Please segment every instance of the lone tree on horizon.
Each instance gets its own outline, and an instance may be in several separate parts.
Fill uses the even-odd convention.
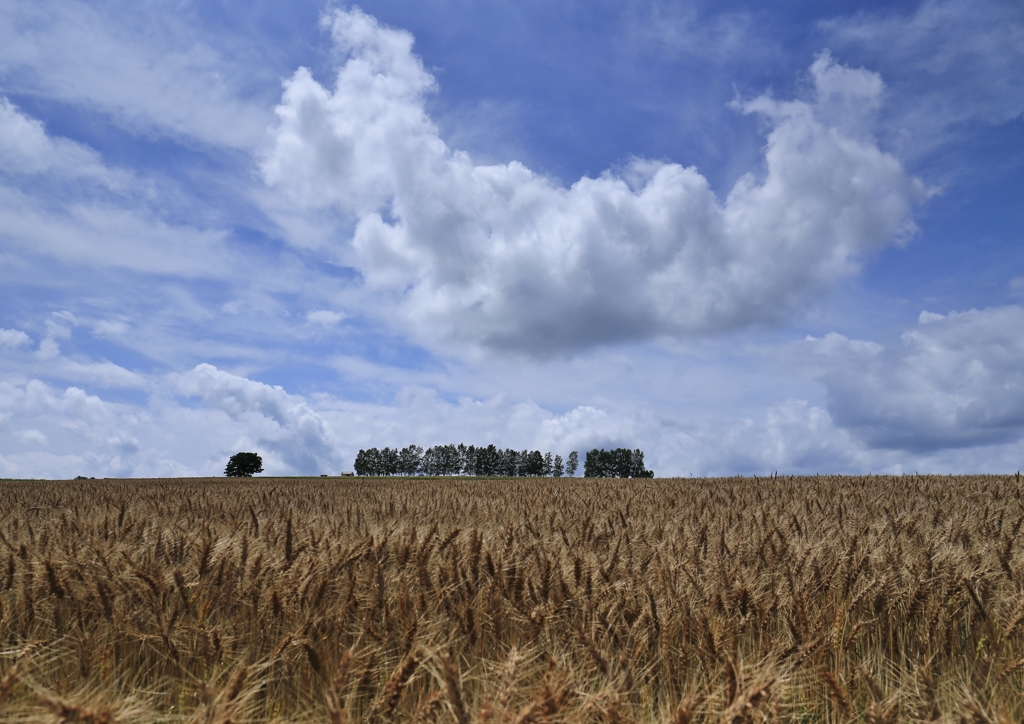
[[[230,477],[251,477],[255,474],[263,471],[262,461],[261,457],[257,453],[249,452],[238,452],[229,459],[225,471],[225,476]]]

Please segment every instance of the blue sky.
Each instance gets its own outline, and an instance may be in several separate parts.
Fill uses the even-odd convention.
[[[808,3],[540,2],[364,2],[360,6],[306,2],[0,2],[0,477],[218,475],[234,451],[258,450],[269,474],[311,474],[349,469],[360,447],[458,442],[569,452],[599,446],[641,447],[658,475],[1018,470],[1024,453],[1024,10],[1015,2]]]

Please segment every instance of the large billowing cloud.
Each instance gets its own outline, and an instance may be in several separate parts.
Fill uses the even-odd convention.
[[[0,477],[25,476],[168,476],[221,474],[230,455],[241,450],[259,451],[269,474],[312,474],[339,471],[345,458],[351,463],[348,446],[337,440],[331,426],[301,397],[287,394],[283,390],[203,364],[187,372],[147,378],[146,383],[152,393],[144,402],[117,403],[73,385],[62,389],[32,378],[0,380],[0,434],[6,443],[0,453]]]
[[[341,464],[341,453],[330,426],[301,398],[290,395],[281,388],[268,385],[231,374],[208,364],[202,364],[188,372],[170,377],[174,391],[181,395],[201,398],[208,408],[225,413],[234,423],[240,423],[252,444],[260,449],[272,451],[289,469],[307,472],[337,469]]]
[[[876,343],[851,340],[835,333],[810,343],[824,361],[822,378],[828,389],[828,409],[836,425],[847,429],[870,446],[922,453],[945,449],[1013,443],[1024,439],[1024,309],[1016,305],[941,315],[923,312],[916,328],[903,334],[901,346],[886,348]]]
[[[723,201],[694,167],[636,159],[621,171],[579,180],[568,188],[517,163],[483,166],[443,142],[423,103],[436,84],[412,51],[413,37],[354,10],[334,12],[326,21],[344,61],[330,90],[301,68],[286,83],[273,144],[262,162],[263,177],[302,209],[339,211],[351,223],[352,262],[390,310],[421,340],[550,356],[597,344],[662,335],[687,336],[776,322],[858,267],[866,255],[913,232],[912,210],[926,195],[921,183],[907,175],[896,158],[880,150],[857,119],[878,104],[883,84],[874,72],[842,67],[823,54],[810,70],[815,95],[807,100],[779,101],[767,96],[735,104],[737,111],[761,115],[769,124],[763,170],[741,177]],[[857,109],[852,118],[835,110]]]

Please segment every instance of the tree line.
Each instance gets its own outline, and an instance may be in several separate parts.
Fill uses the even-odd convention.
[[[538,451],[501,449],[492,444],[485,447],[460,444],[434,446],[426,449],[413,444],[404,448],[360,449],[354,462],[355,474],[362,476],[405,476],[426,475],[430,476],[527,477],[550,477],[575,476],[579,463],[578,451],[572,451],[564,461],[561,455]],[[613,450],[594,449],[586,454],[583,477],[653,477],[653,472],[645,469],[642,451],[620,448]]]
[[[631,450],[624,448],[618,448],[613,450],[593,449],[586,454],[584,477],[601,478],[653,478],[655,473],[645,468],[643,452],[639,449]]]

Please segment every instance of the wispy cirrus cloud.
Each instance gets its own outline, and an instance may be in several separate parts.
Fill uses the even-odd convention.
[[[868,58],[885,72],[893,88],[887,99],[891,111],[886,136],[907,155],[920,157],[953,140],[963,130],[960,126],[973,123],[1002,124],[1024,115],[1024,11],[1018,3],[983,0],[974,3],[963,0],[924,0],[912,12],[864,12],[820,22],[820,27],[832,47]]]
[[[131,132],[174,136],[231,148],[252,149],[261,141],[270,118],[265,107],[248,101],[243,87],[248,83],[242,69],[197,37],[196,29],[165,7],[132,4],[129,12],[115,4],[97,4],[67,0],[26,3],[15,0],[1,0],[0,5],[0,78],[9,92],[54,99],[100,111]]]
[[[91,148],[64,138],[55,138],[46,133],[43,122],[24,113],[6,97],[0,96],[0,171],[19,174],[55,174],[61,176],[91,179],[108,186],[121,187],[130,174],[113,172],[104,166],[98,154]]]

